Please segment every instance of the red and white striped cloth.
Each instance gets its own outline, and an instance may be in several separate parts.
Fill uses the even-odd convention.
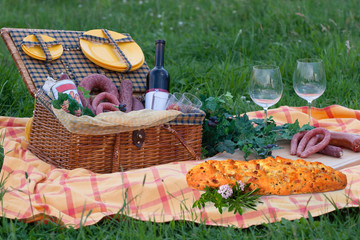
[[[136,219],[163,222],[174,220],[183,220],[201,222],[209,225],[232,226],[243,228],[264,223],[278,221],[283,218],[291,220],[307,217],[309,212],[313,217],[330,212],[335,209],[329,199],[335,203],[337,208],[354,207],[359,206],[360,192],[360,165],[340,170],[348,177],[348,185],[344,190],[315,194],[305,194],[285,196],[278,196],[274,195],[261,197],[262,204],[258,204],[257,211],[247,210],[241,215],[225,211],[221,214],[210,204],[201,210],[192,208],[193,201],[200,197],[201,192],[188,187],[185,178],[187,171],[200,162],[196,161],[174,163],[136,170],[109,174],[96,174],[84,169],[67,170],[55,168],[40,160],[27,150],[27,143],[24,137],[24,130],[28,118],[0,117],[0,136],[5,136],[3,144],[5,156],[0,176],[5,183],[4,187],[7,191],[4,196],[0,215],[12,219],[16,218],[28,222],[37,221],[42,219],[54,221],[58,221],[62,224],[77,228],[81,225],[91,225],[105,217],[121,213],[125,214]],[[335,130],[356,133],[360,132],[360,112],[334,105],[323,109],[313,109],[313,121],[315,126],[320,126]],[[287,107],[269,110],[269,115],[273,115],[277,123],[292,122],[297,118],[304,124],[307,120],[307,111],[306,107],[295,108]],[[263,118],[262,111],[247,114],[251,117]],[[221,153],[218,158],[223,158]],[[360,164],[360,153],[358,158]]]

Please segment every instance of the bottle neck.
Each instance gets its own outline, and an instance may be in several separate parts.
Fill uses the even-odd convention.
[[[159,42],[161,43],[156,43],[155,58],[155,66],[158,67],[163,67],[164,65],[164,55],[165,43]]]

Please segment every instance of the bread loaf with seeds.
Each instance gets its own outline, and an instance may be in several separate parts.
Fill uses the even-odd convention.
[[[269,158],[246,161],[241,161],[228,159],[223,161],[211,160],[201,163],[197,165],[188,171],[186,178],[188,185],[193,188],[199,190],[205,190],[205,186],[216,188],[226,184],[235,185],[235,181],[241,181],[246,184],[250,182],[249,191],[259,188],[256,194],[261,195],[283,195],[324,192],[338,190],[345,188],[347,184],[347,180],[346,175],[334,169],[319,162],[308,162],[301,159],[296,160],[292,160],[279,157],[274,158],[268,157]]]

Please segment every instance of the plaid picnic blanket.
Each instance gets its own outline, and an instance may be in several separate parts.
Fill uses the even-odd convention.
[[[257,204],[257,210],[246,210],[242,216],[224,211],[222,215],[210,204],[201,210],[192,208],[193,201],[200,197],[201,191],[194,190],[188,187],[185,178],[186,172],[200,161],[179,162],[124,172],[120,172],[109,174],[96,174],[84,169],[65,170],[55,168],[40,160],[27,150],[27,143],[24,137],[24,129],[28,118],[0,117],[0,137],[0,141],[3,145],[5,156],[0,176],[1,181],[6,192],[3,197],[0,215],[12,219],[16,218],[28,222],[41,220],[52,221],[76,228],[81,226],[95,224],[104,217],[119,214],[124,214],[133,218],[147,221],[164,222],[174,220],[183,220],[201,222],[209,225],[230,226],[244,228],[254,225],[278,221],[283,218],[291,220],[311,215],[316,216],[330,212],[336,209],[359,206],[360,192],[360,155],[352,152],[353,166],[344,168],[342,163],[336,167],[346,174],[348,179],[348,186],[343,190],[324,193],[278,196],[274,195],[261,197],[262,204]],[[317,125],[347,132],[359,132],[360,126],[360,112],[334,105],[323,109],[317,109],[312,113]],[[298,116],[307,119],[306,108],[282,107],[268,111],[279,122],[290,122],[295,120]],[[261,111],[247,114],[252,117],[262,117]],[[227,154],[220,154],[212,159],[223,159],[230,156]],[[332,159],[332,161],[346,162],[347,151],[342,159]],[[235,159],[237,155],[229,155]]]

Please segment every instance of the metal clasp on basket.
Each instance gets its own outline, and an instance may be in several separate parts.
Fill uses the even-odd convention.
[[[141,130],[137,130],[133,131],[132,136],[132,140],[134,145],[139,149],[141,149],[142,146],[145,140],[145,130],[143,129],[139,129]]]

